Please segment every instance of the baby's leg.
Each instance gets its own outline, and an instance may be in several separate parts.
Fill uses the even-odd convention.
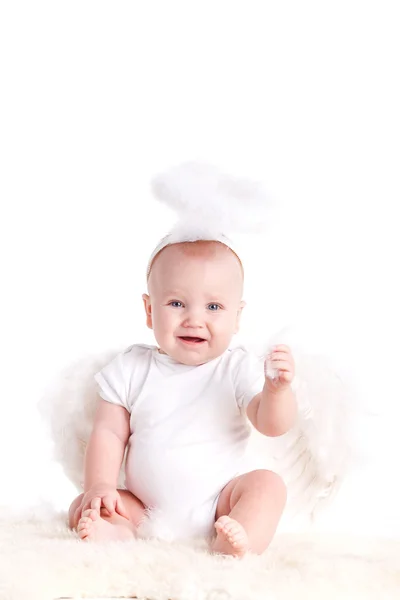
[[[82,515],[79,508],[84,494],[77,497],[72,504],[69,510],[69,525],[72,529],[76,529],[80,538],[89,541],[125,540],[132,539],[135,535],[136,530],[143,517],[145,510],[144,505],[134,496],[128,490],[118,490],[125,508],[129,516],[129,520],[116,513],[110,516],[106,508],[85,510]]]
[[[281,478],[275,473],[265,470],[257,470],[238,477],[229,482],[222,491],[217,505],[215,526],[217,535],[212,544],[211,551],[219,553],[240,556],[250,551],[260,554],[267,548],[273,537],[286,503],[286,488]]]

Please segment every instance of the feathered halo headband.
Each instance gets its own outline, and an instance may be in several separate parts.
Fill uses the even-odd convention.
[[[157,245],[150,257],[147,267],[147,277],[149,276],[152,264],[157,254],[166,246],[177,243],[204,240],[221,242],[228,247],[240,258],[238,248],[231,236],[237,234],[261,233],[265,228],[269,206],[266,194],[260,184],[243,178],[237,178],[224,174],[213,166],[201,163],[189,162],[173,168],[169,171],[154,178],[152,182],[152,189],[156,198],[178,212],[178,220],[172,229]]]

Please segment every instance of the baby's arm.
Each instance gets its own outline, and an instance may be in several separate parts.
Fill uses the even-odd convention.
[[[85,460],[84,490],[85,492],[99,485],[108,485],[117,488],[117,482],[126,447],[130,434],[130,415],[125,408],[100,399],[95,417],[93,428],[86,451]]]
[[[268,358],[275,375],[272,379],[265,368],[265,382],[262,391],[253,398],[249,404],[247,410],[247,414],[250,420],[257,430],[267,436],[273,437],[283,435],[292,428],[295,423],[297,416],[297,405],[295,395],[291,387],[294,376],[295,365],[293,357],[289,347],[285,345],[276,345]],[[264,365],[268,367],[268,360]]]
[[[284,390],[273,391],[264,386],[263,391],[258,394],[252,399],[247,408],[247,414],[254,427],[264,435],[272,437],[283,435],[292,428],[296,420],[297,414],[297,406],[294,394],[290,387]]]

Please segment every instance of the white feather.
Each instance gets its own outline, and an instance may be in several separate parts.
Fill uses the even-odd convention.
[[[75,486],[79,493],[83,492],[84,478],[84,459],[86,447],[92,430],[94,417],[99,396],[94,378],[95,374],[109,363],[118,352],[107,352],[102,355],[88,357],[80,360],[63,370],[38,403],[38,410],[47,426],[50,437],[53,442],[53,457],[62,467],[66,476]],[[123,471],[124,461],[118,481],[118,488],[125,488],[124,482],[125,478]]]
[[[167,172],[156,177],[152,183],[152,189],[157,199],[166,204],[178,213],[179,219],[172,233],[178,240],[190,230],[195,239],[210,239],[217,238],[222,234],[259,232],[263,230],[267,222],[269,202],[261,184],[242,178],[233,177],[221,172],[215,167],[207,164],[194,162],[188,162],[171,169]]]

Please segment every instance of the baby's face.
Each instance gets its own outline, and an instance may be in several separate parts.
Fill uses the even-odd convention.
[[[147,318],[147,325],[154,330],[154,334],[161,351],[167,354],[179,362],[189,365],[200,365],[221,355],[228,347],[233,336],[238,330],[241,312],[244,304],[241,300],[243,285],[243,277],[239,261],[230,250],[217,244],[211,253],[206,250],[187,254],[181,244],[175,244],[164,248],[154,261],[148,282],[149,294],[143,295]]]

